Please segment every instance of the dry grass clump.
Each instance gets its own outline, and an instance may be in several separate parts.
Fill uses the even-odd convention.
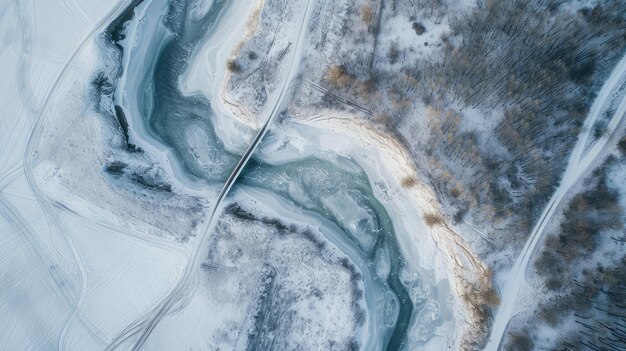
[[[371,26],[373,19],[374,14],[370,3],[365,3],[361,8],[361,18],[364,23],[368,28]]]
[[[227,69],[231,72],[239,72],[241,71],[241,67],[237,61],[236,59],[229,59],[227,63]]]
[[[379,123],[388,128],[390,128],[391,127],[393,122],[391,117],[387,114],[385,113],[378,113],[373,117],[375,121]],[[409,186],[404,186],[405,180],[408,178],[404,178],[406,179],[403,179],[401,184],[403,187],[408,188]]]
[[[354,77],[347,73],[343,67],[339,65],[335,65],[328,68],[326,72],[325,77],[326,81],[328,82],[336,88],[345,88],[351,86],[354,80]]]
[[[404,177],[401,182],[401,186],[404,188],[409,188],[414,187],[417,183],[417,179],[416,181],[415,177],[409,176],[405,177]]]
[[[474,335],[474,333],[463,342],[465,345],[464,349],[475,349],[480,348],[479,346],[485,339],[489,332],[488,323],[493,313],[493,309],[500,304],[500,298],[497,292],[492,285],[492,270],[486,269],[476,281],[472,282],[466,281],[464,288],[465,293],[461,296],[471,315],[474,320],[476,331]]]
[[[423,216],[425,223],[430,227],[434,227],[432,226],[443,224],[443,220],[442,217],[436,214],[430,213],[428,213]]]
[[[460,187],[454,186],[456,187],[452,187],[449,191],[451,196],[455,198],[458,198],[462,193],[462,191]]]
[[[377,89],[377,87],[375,83],[372,79],[366,79],[364,80],[360,80],[354,85],[356,85],[355,89],[357,94],[364,100],[366,100],[370,99]]]

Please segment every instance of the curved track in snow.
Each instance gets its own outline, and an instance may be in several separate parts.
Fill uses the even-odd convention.
[[[33,169],[40,159],[34,151],[45,127],[52,97],[58,92],[58,88],[81,51],[85,48],[88,41],[97,33],[101,31],[109,22],[123,11],[131,0],[121,0],[87,33],[73,52],[59,74],[53,82],[51,87],[44,99],[27,142],[22,165],[9,172],[0,182],[0,194],[2,189],[20,175],[22,169],[33,196],[44,214],[50,231],[56,228],[57,232],[63,233],[67,231],[55,212],[53,201],[39,188],[33,173]],[[74,262],[78,268],[80,276],[79,282],[80,288],[78,297],[74,297],[72,293],[68,291],[65,282],[69,280],[63,272],[58,273],[60,277],[50,276],[60,295],[71,307],[71,311],[64,323],[57,345],[61,349],[65,347],[67,331],[72,322],[77,318],[77,314],[84,299],[85,286],[84,285],[85,277],[84,261],[72,239],[67,235],[62,235],[63,239],[71,250]],[[30,234],[35,232],[28,226],[26,221],[18,221],[19,215],[4,198],[0,197],[0,207],[4,207],[4,213],[13,213],[14,223],[22,223],[20,231],[24,234]],[[43,260],[51,260],[42,248],[38,238],[31,235],[26,235],[25,239],[29,242],[38,257]],[[80,320],[97,338],[103,338],[96,327]],[[26,69],[23,74],[29,74]]]
[[[295,43],[295,49],[291,56],[288,72],[283,79],[279,93],[273,103],[267,119],[250,144],[227,179],[221,190],[211,211],[206,228],[196,240],[191,257],[183,274],[173,290],[148,315],[132,324],[110,343],[106,350],[115,350],[131,338],[139,336],[133,344],[132,350],[140,350],[151,333],[161,320],[176,307],[181,308],[185,305],[185,301],[192,292],[198,267],[198,261],[203,250],[206,246],[211,232],[212,232],[221,213],[223,205],[223,201],[267,132],[277,115],[282,111],[287,97],[297,78],[299,71],[299,66],[303,45],[305,31],[309,22],[312,6],[312,0],[308,0],[306,6]]]
[[[626,113],[626,95],[621,97],[621,102],[611,118],[606,131],[600,138],[589,146],[588,142],[593,139],[594,125],[609,102],[613,92],[621,87],[620,82],[624,83],[623,79],[626,74],[626,54],[614,69],[600,91],[591,108],[580,135],[568,161],[567,167],[562,177],[560,184],[550,199],[533,229],[521,253],[511,269],[505,276],[501,304],[497,312],[490,337],[485,348],[486,351],[494,351],[498,350],[509,321],[516,313],[516,303],[519,291],[526,282],[525,273],[535,248],[544,234],[547,226],[554,215],[560,207],[565,196],[580,179],[589,172],[592,165],[596,161],[604,156],[603,151],[616,132]]]

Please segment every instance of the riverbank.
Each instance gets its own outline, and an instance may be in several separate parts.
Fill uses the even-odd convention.
[[[418,175],[416,164],[402,143],[388,133],[366,121],[361,120],[344,112],[327,110],[311,112],[296,107],[289,118],[279,121],[280,127],[275,127],[256,154],[265,162],[279,164],[295,157],[319,156],[325,154],[337,154],[353,160],[366,171],[376,197],[388,211],[393,223],[401,249],[409,264],[434,279],[430,282],[439,295],[438,301],[451,307],[450,319],[437,329],[436,335],[423,347],[434,350],[463,348],[485,338],[489,305],[497,304],[498,298],[491,285],[491,273],[470,248],[463,238],[445,217],[435,193],[426,180]],[[231,126],[239,124],[253,130],[258,128],[259,118],[246,106],[242,106],[235,97],[231,97],[228,85],[224,83],[211,96],[218,96],[216,129],[226,148],[237,148],[237,139],[245,139],[245,133]],[[232,45],[232,57],[239,57],[242,44]],[[231,72],[219,68],[226,82],[230,79]],[[249,25],[244,37],[249,39],[251,35]],[[248,22],[252,22],[259,12],[249,11],[254,14]],[[194,81],[199,82],[200,78],[196,74],[187,76],[195,76]]]
[[[485,319],[480,306],[490,299],[497,299],[491,285],[491,274],[486,266],[471,250],[463,238],[445,217],[433,190],[416,172],[417,166],[401,143],[392,136],[366,122],[331,113],[298,122],[327,131],[331,129],[335,135],[349,138],[335,137],[325,147],[334,150],[343,150],[348,153],[352,153],[359,164],[365,168],[372,184],[384,183],[388,190],[386,195],[379,187],[375,187],[377,197],[388,209],[396,227],[404,226],[406,236],[398,235],[407,258],[425,269],[432,269],[438,282],[446,279],[450,282],[454,314],[454,327],[446,344],[454,349],[465,348],[472,340],[484,338],[486,330]]]
[[[434,279],[433,286],[439,286],[439,291],[448,291],[446,299],[439,297],[439,301],[448,301],[451,306],[452,321],[446,322],[436,332],[436,336],[423,346],[427,349],[437,350],[466,348],[476,340],[483,340],[487,331],[485,305],[496,304],[498,299],[491,285],[491,272],[471,250],[463,238],[445,217],[432,188],[418,175],[417,166],[404,146],[390,134],[368,123],[336,111],[325,111],[314,116],[298,115],[292,120],[282,122],[276,133],[285,136],[280,140],[290,140],[290,131],[301,130],[295,135],[304,136],[301,129],[305,128],[308,141],[304,142],[295,137],[291,146],[300,150],[304,156],[313,152],[309,149],[312,145],[319,152],[335,153],[354,160],[366,171],[376,197],[384,205],[393,221],[399,244],[410,266],[429,273]],[[240,109],[232,109],[231,114],[243,123],[251,119],[240,115]]]

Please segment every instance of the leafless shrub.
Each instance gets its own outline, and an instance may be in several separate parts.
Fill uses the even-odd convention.
[[[229,59],[227,63],[227,69],[231,72],[239,72],[241,71],[241,67],[237,61],[236,59]]]
[[[619,141],[618,146],[619,149],[623,155],[626,155],[626,136]]]
[[[426,29],[423,24],[418,22],[414,22],[412,25],[412,28],[418,36],[424,34],[426,31]]]
[[[335,65],[328,68],[326,72],[325,77],[326,81],[328,82],[336,88],[346,88],[350,86],[354,81],[354,77],[347,73],[343,67],[339,65]]]
[[[509,333],[509,342],[507,350],[514,351],[526,351],[531,350],[535,347],[533,339],[529,336],[527,332],[516,332],[514,333]]]
[[[410,177],[404,177],[401,182],[401,186],[404,188],[409,188],[413,187],[417,184],[417,180],[413,177],[409,176]]]
[[[361,18],[364,23],[367,27],[369,29],[372,24],[374,14],[370,3],[369,2],[364,4],[361,8]]]
[[[356,86],[356,91],[357,93],[361,98],[362,99],[366,101],[371,97],[371,95],[375,93],[377,89],[376,85],[372,79],[363,79],[365,80],[360,80],[355,84]]]
[[[393,124],[392,125],[393,120],[392,119],[388,114],[384,113],[379,113],[374,116],[374,120],[383,125],[386,127],[391,128]]]
[[[443,220],[440,215],[431,213],[427,213],[423,215],[424,222],[430,227],[443,224]]]
[[[390,63],[393,64],[397,63],[401,53],[398,44],[394,40],[389,47],[387,54],[387,58],[388,58]]]

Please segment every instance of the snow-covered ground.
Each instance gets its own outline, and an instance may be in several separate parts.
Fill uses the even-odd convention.
[[[150,308],[168,288],[168,283],[180,273],[186,256],[175,242],[161,240],[146,240],[145,233],[110,221],[111,217],[104,213],[92,213],[92,209],[80,205],[73,210],[47,196],[56,189],[48,188],[46,193],[31,183],[34,167],[43,166],[45,157],[41,151],[33,155],[30,135],[46,113],[61,98],[55,92],[75,84],[74,80],[85,68],[85,57],[80,57],[95,32],[119,13],[128,2],[74,1],[54,2],[26,1],[13,2],[3,1],[2,6],[2,54],[0,60],[7,73],[0,84],[0,100],[5,107],[1,120],[0,141],[4,156],[0,165],[0,208],[0,239],[2,243],[2,258],[0,279],[2,315],[0,322],[3,330],[0,348],[9,350],[72,349],[98,349],[119,330],[120,326],[134,318],[135,314]],[[66,180],[88,188],[88,176]],[[66,100],[70,105],[77,100]]]
[[[166,0],[101,2],[65,0],[54,2],[4,0],[0,5],[0,62],[7,77],[0,84],[0,101],[6,110],[0,119],[0,286],[0,329],[0,349],[168,349],[412,349],[437,350],[462,348],[474,328],[482,328],[485,301],[476,300],[494,293],[491,272],[475,252],[474,238],[486,240],[481,230],[465,220],[454,226],[446,218],[438,197],[416,165],[420,161],[390,129],[389,115],[401,111],[433,112],[422,103],[398,93],[393,84],[361,73],[400,74],[406,86],[420,84],[401,68],[440,60],[455,18],[425,5],[383,4],[379,8],[368,1],[234,1],[188,0],[172,5]],[[606,81],[587,117],[562,179],[510,272],[496,275],[501,297],[487,349],[496,351],[520,300],[528,306],[533,293],[525,286],[527,266],[565,200],[579,190],[580,181],[606,157],[607,149],[622,134],[625,111],[626,57]],[[467,108],[454,122],[462,133],[491,128],[501,116],[497,110],[487,119],[479,109]],[[400,123],[402,137],[429,138],[427,119]],[[112,38],[105,35],[114,19],[124,19]],[[474,5],[463,2],[449,8],[464,12]],[[594,137],[599,122],[606,132]],[[609,180],[620,187],[619,175]]]
[[[224,198],[248,159],[244,157],[219,195],[220,187],[187,179],[171,150],[143,128],[139,109],[127,109],[129,142],[144,150],[139,152],[122,151],[123,137],[114,121],[103,117],[91,107],[91,84],[99,68],[110,63],[99,59],[103,49],[99,34],[130,2],[94,5],[67,1],[61,4],[22,2],[5,5],[16,16],[2,22],[6,49],[0,58],[8,67],[17,67],[15,76],[1,85],[8,112],[1,122],[8,136],[2,139],[5,155],[0,197],[3,251],[2,270],[2,325],[13,332],[2,338],[2,349],[91,349],[124,346],[121,336],[133,336],[129,341],[148,348],[202,347],[207,345],[243,348],[250,342],[271,342],[264,336],[241,338],[243,330],[259,331],[253,305],[267,298],[255,295],[260,283],[253,277],[278,275],[281,289],[274,302],[280,307],[278,297],[292,301],[287,292],[302,294],[298,287],[307,279],[311,301],[291,306],[293,328],[281,342],[286,346],[324,349],[327,341],[341,349],[363,343],[368,350],[382,347],[382,338],[376,338],[378,318],[372,319],[368,315],[390,316],[373,287],[362,284],[360,276],[370,269],[354,250],[348,262],[343,257],[354,248],[332,248],[324,235],[335,235],[336,227],[313,240],[296,229],[293,238],[277,236],[269,226],[250,227],[228,215],[217,221],[222,209],[219,199]],[[432,253],[436,244],[426,239],[422,248],[418,236],[424,229],[419,215],[411,214],[408,199],[397,203],[391,193],[401,196],[398,180],[388,183],[389,173],[378,166],[384,158],[367,156],[364,147],[335,150],[334,138],[322,126],[301,126],[272,134],[304,139],[308,152],[272,155],[272,141],[263,144],[258,157],[270,163],[321,155],[335,163],[333,153],[352,158],[371,175],[375,194],[388,209],[397,228],[401,249],[408,262],[403,284],[413,285],[410,296],[424,306],[410,320],[409,339],[412,344],[437,350],[449,343],[454,324],[444,261]],[[250,157],[292,95],[305,42],[304,38],[315,1],[300,3],[281,39],[288,49],[279,54],[286,67],[277,76],[276,89],[269,94],[267,107],[256,117],[265,124],[255,136],[256,123],[245,126],[233,115],[223,92],[228,60],[238,41],[251,33],[249,20],[255,9],[254,3],[234,2],[216,24],[217,32],[203,41],[181,83],[182,92],[189,95],[200,91],[212,100],[216,131],[227,150]],[[133,12],[136,19],[130,22],[122,45],[132,55],[149,57],[150,48],[135,34],[151,26],[158,26],[157,1],[143,3]],[[273,200],[258,190],[243,187],[236,191],[233,199],[242,204],[256,202],[255,214],[279,217],[287,223],[299,222],[303,229],[317,220],[295,216],[288,208],[274,213],[257,204]],[[126,56],[122,62],[125,72],[117,84],[130,92],[140,90],[139,79],[128,75],[142,70],[131,65],[149,67],[149,62],[133,61]],[[272,249],[245,256],[250,268],[225,265],[232,253],[229,244],[252,248],[261,244]],[[200,128],[189,128],[185,133],[200,162],[211,163],[202,153],[208,140]],[[133,96],[116,91],[115,99],[123,106],[132,106]],[[384,256],[380,256],[376,279],[389,275]],[[209,7],[208,2],[197,2],[192,13],[199,18]],[[199,325],[214,331],[215,338],[200,334]],[[241,300],[229,299],[234,291],[241,291]],[[211,208],[216,214],[212,222],[205,213]],[[314,254],[321,244],[329,253]],[[357,218],[369,215],[365,212],[353,211]],[[254,235],[269,229],[265,239]],[[386,303],[393,305],[393,297],[385,296]],[[229,315],[230,322],[215,315]],[[233,233],[244,237],[231,241]],[[204,256],[209,242],[209,260]]]

